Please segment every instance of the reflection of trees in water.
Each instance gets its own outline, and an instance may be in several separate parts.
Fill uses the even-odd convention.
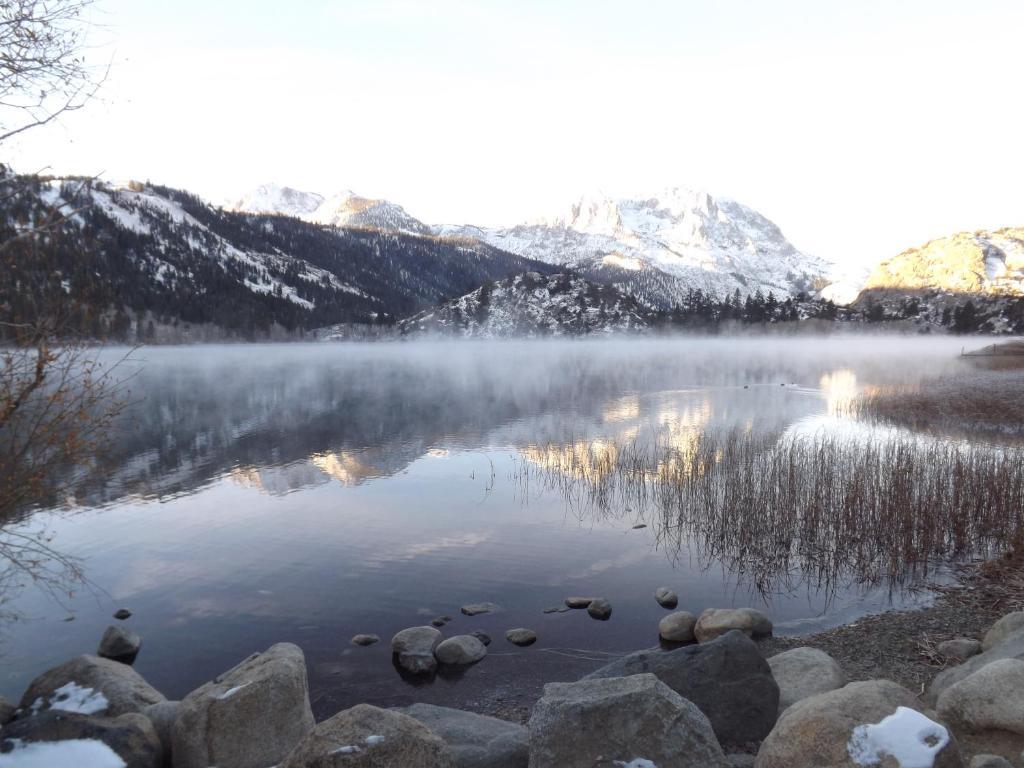
[[[863,441],[824,436],[783,436],[755,429],[697,430],[682,444],[674,434],[656,426],[632,441],[573,441],[526,452],[516,474],[521,485],[558,491],[576,516],[647,521],[655,530],[659,544],[673,557],[685,550],[695,550],[702,568],[718,564],[766,594],[807,585],[831,595],[843,584],[900,586],[928,574],[941,564],[1006,547],[1024,532],[1024,449],[904,437]]]

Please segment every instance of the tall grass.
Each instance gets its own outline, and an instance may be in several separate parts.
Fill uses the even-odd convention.
[[[911,437],[856,440],[830,436],[792,437],[733,430],[724,432],[696,431],[683,441],[656,436],[622,443],[577,441],[527,450],[515,473],[521,484],[558,491],[577,515],[641,519],[654,528],[661,545],[670,553],[694,552],[703,566],[720,563],[767,594],[805,582],[830,591],[845,582],[898,585],[927,574],[940,564],[996,552],[1024,533],[1024,449]]]

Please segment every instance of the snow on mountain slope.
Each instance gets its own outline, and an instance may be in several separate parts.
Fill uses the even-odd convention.
[[[227,205],[228,210],[247,213],[284,215],[327,226],[365,228],[421,235],[432,235],[430,228],[407,213],[401,206],[382,200],[364,198],[347,189],[326,197],[317,193],[306,192],[275,184],[264,184]]]
[[[738,289],[743,294],[772,291],[779,297],[818,290],[827,283],[834,266],[824,260],[797,250],[774,223],[752,209],[731,200],[717,200],[706,193],[671,187],[657,197],[642,199],[615,199],[602,194],[584,196],[561,215],[504,229],[491,229],[468,226],[439,226],[434,231],[439,235],[475,238],[520,255],[585,271],[605,267],[638,272],[654,270],[679,279],[680,291],[692,287],[724,297]]]
[[[399,324],[400,332],[407,335],[428,332],[483,338],[525,337],[565,335],[605,334],[645,329],[649,325],[647,312],[631,297],[608,285],[600,285],[574,274],[557,274],[544,276],[535,272],[529,272],[494,283],[489,283],[461,297],[444,302],[436,308],[408,318]]]

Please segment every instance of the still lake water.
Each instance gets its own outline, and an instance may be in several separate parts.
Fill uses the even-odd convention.
[[[523,481],[565,446],[626,439],[652,426],[675,440],[706,428],[841,430],[847,427],[843,406],[855,393],[956,368],[962,341],[954,339],[831,338],[510,342],[430,342],[363,345],[267,345],[140,349],[126,366],[132,403],[115,430],[115,445],[102,481],[79,489],[62,509],[36,513],[26,525],[50,529],[56,549],[83,560],[91,587],[60,605],[28,587],[8,606],[23,615],[0,631],[0,694],[14,700],[37,673],[78,653],[93,652],[116,606],[135,611],[127,624],[145,639],[135,668],[170,698],[178,697],[247,656],[280,640],[295,642],[305,651],[317,718],[359,702],[390,706],[417,701],[487,709],[528,700],[545,680],[574,679],[613,655],[657,644],[657,620],[666,613],[652,598],[659,585],[677,590],[681,609],[750,605],[767,609],[779,633],[806,633],[922,599],[915,591],[844,583],[825,593],[795,575],[767,596],[690,545],[667,549],[641,510],[591,516],[556,490]],[[494,637],[488,658],[468,670],[424,683],[403,680],[392,665],[388,641],[393,633],[441,615],[454,616],[446,636],[481,629]],[[607,596],[615,609],[610,622],[593,621],[584,611],[544,614],[541,610],[578,594]],[[537,630],[539,643],[523,650],[505,643],[504,630],[522,626]],[[502,611],[470,618],[459,614],[461,604],[495,601]],[[348,641],[356,633],[377,633],[383,642],[369,648],[353,648]]]

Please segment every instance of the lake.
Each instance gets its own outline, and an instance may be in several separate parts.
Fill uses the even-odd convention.
[[[543,681],[573,679],[617,654],[655,645],[661,609],[652,596],[661,585],[676,590],[683,610],[750,605],[768,610],[778,633],[808,633],[863,615],[928,599],[917,584],[942,572],[878,582],[839,572],[828,584],[790,565],[783,577],[760,583],[701,539],[667,535],[648,507],[579,496],[610,451],[650,433],[678,449],[711,430],[771,435],[881,429],[854,423],[845,406],[860,392],[957,369],[962,341],[954,338],[778,338],[215,346],[138,349],[120,370],[129,376],[130,404],[118,422],[101,479],[82,485],[59,509],[38,511],[21,525],[50,532],[54,549],[83,561],[89,586],[61,603],[27,586],[4,607],[20,615],[5,622],[0,640],[0,694],[15,700],[35,674],[74,655],[93,651],[115,608],[126,605],[135,613],[127,624],[145,640],[135,667],[158,689],[175,699],[259,649],[280,641],[296,642],[306,654],[314,710],[319,718],[359,702],[388,706],[420,701],[496,711],[527,701]],[[494,637],[486,659],[470,669],[426,681],[403,679],[392,663],[388,641],[394,632],[444,615],[453,616],[445,635],[481,630]],[[605,595],[614,608],[610,621],[593,621],[585,611],[543,613],[571,595]],[[534,628],[540,640],[528,649],[507,644],[503,633],[512,627]],[[459,613],[460,605],[493,600],[502,610],[470,618]],[[375,633],[383,641],[366,649],[349,645],[356,633]],[[566,452],[590,457],[567,470]]]

